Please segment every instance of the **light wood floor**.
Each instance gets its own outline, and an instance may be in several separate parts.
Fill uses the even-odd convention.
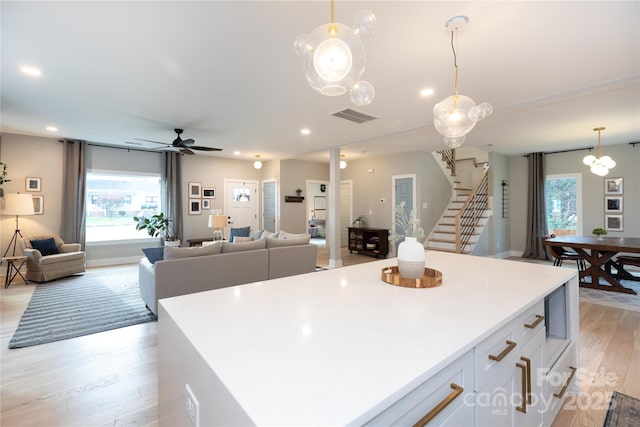
[[[16,281],[11,287],[0,291],[0,368],[0,423],[3,427],[24,426],[77,426],[122,425],[142,426],[157,425],[157,322],[151,322],[92,335],[21,349],[8,350],[8,343],[33,292],[33,286]],[[581,366],[589,372],[614,374],[618,377],[612,385],[597,385],[597,377],[592,381],[582,381],[581,394],[595,400],[599,393],[606,393],[598,408],[576,401],[581,410],[563,410],[553,426],[559,427],[572,426],[602,426],[610,394],[614,390],[640,398],[640,313],[587,303],[580,303],[580,334]],[[372,258],[343,251],[343,265],[351,265],[375,260]],[[327,266],[329,257],[327,248],[319,248],[318,265]]]

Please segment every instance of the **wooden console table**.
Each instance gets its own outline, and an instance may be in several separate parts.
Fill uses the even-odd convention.
[[[612,258],[620,252],[640,253],[640,238],[632,238],[604,237],[600,238],[587,236],[561,236],[545,240],[545,244],[551,246],[570,247],[575,251],[591,265],[580,273],[580,287],[633,294],[637,294],[634,290],[625,287],[607,270],[611,264],[618,268],[619,267]],[[587,276],[591,276],[591,282],[585,282],[583,279]],[[611,285],[600,284],[601,277]]]
[[[388,236],[388,230],[386,229],[359,227],[348,227],[348,233],[349,243],[348,248],[350,252],[354,252],[376,257],[386,257],[389,251]]]

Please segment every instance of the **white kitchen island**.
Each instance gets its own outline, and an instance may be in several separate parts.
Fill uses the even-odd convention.
[[[577,270],[528,263],[427,251],[426,266],[443,272],[443,284],[437,288],[415,289],[393,286],[381,281],[381,269],[397,263],[392,259],[160,300],[159,308],[159,419],[163,426],[216,425],[315,426],[414,424],[441,402],[451,400],[432,420],[432,424],[482,425],[492,413],[491,425],[550,425],[577,368]],[[484,398],[504,388],[514,395],[508,407],[494,401],[487,409]],[[542,372],[554,371],[554,381],[546,381]],[[546,299],[551,294],[561,294],[561,298]],[[521,390],[529,404],[523,406]],[[187,386],[193,395],[187,399]]]

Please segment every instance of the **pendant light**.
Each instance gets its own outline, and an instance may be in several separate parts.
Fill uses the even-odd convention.
[[[455,72],[454,87],[454,94],[443,100],[434,106],[433,112],[435,129],[444,137],[445,144],[450,148],[456,148],[461,146],[465,140],[465,135],[473,129],[477,122],[490,115],[494,111],[490,103],[482,103],[477,106],[471,98],[458,94],[458,70],[457,59],[454,44],[454,34],[468,23],[469,19],[467,16],[457,16],[450,19],[445,23],[445,27],[451,32],[451,44],[453,55]]]
[[[347,163],[345,159],[345,155],[343,154],[342,153],[341,158],[339,165],[340,169],[345,169],[347,167]]]
[[[297,36],[294,42],[294,47],[297,54],[303,58],[303,68],[307,81],[313,89],[326,96],[338,96],[350,91],[351,102],[359,106],[369,105],[376,94],[373,85],[368,81],[360,80],[365,68],[365,49],[360,37],[370,35],[376,22],[375,16],[372,12],[364,10],[357,13],[354,29],[334,21],[334,0],[331,0],[331,18],[329,23],[320,26],[313,30],[310,34]]]
[[[583,160],[584,164],[590,167],[590,171],[595,174],[599,176],[604,176],[608,174],[610,169],[614,168],[617,163],[608,156],[601,156],[601,131],[607,129],[604,127],[599,127],[592,129],[598,132],[598,152],[597,150],[598,157],[591,155],[587,155]]]
[[[262,162],[258,159],[260,159],[260,155],[255,155],[256,159],[253,164],[253,167],[258,170],[262,168]]]

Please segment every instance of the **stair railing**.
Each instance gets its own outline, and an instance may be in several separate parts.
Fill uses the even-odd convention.
[[[454,177],[456,176],[456,154],[455,149],[448,149],[446,150],[441,150],[437,152],[441,155],[442,160],[446,163],[447,167],[451,170],[451,176]]]
[[[458,213],[455,217],[456,249],[456,253],[462,253],[468,244],[483,214],[488,209],[488,173],[489,169],[487,166],[482,175]]]

